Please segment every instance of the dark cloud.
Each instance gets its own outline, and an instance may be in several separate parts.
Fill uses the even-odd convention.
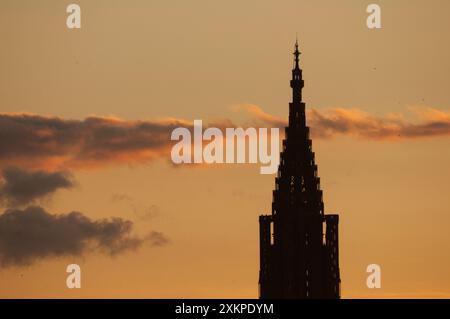
[[[11,167],[2,169],[0,183],[0,201],[5,203],[9,206],[21,205],[30,203],[49,196],[59,189],[70,188],[74,186],[74,184],[71,174],[66,172],[29,171],[18,168]]]
[[[163,233],[153,231],[143,238],[132,235],[133,222],[117,218],[93,220],[78,212],[61,215],[52,215],[40,207],[34,206],[23,210],[13,209],[6,210],[0,217],[0,263],[1,267],[29,265],[40,259],[51,257],[57,257],[73,255],[82,255],[89,252],[96,251],[110,255],[116,255],[129,250],[134,250],[146,242],[153,246],[163,246],[169,242]]]
[[[4,166],[13,164],[31,167],[47,168],[70,167],[89,167],[111,163],[127,163],[146,162],[169,153],[170,135],[174,128],[182,126],[189,126],[190,124],[182,120],[128,121],[112,118],[91,116],[83,120],[67,120],[54,117],[49,117],[30,114],[0,113],[0,163]]]

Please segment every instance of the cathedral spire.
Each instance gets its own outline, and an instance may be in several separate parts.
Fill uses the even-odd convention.
[[[298,45],[298,40],[296,39],[295,45],[295,49],[293,54],[294,56],[294,67],[292,71],[292,78],[290,82],[290,85],[293,91],[293,98],[292,103],[296,105],[300,105],[302,101],[302,91],[304,84],[304,82],[302,78],[302,71],[300,68],[299,63],[299,59],[300,53]]]

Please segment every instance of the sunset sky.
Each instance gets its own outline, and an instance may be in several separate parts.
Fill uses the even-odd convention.
[[[176,166],[170,162],[170,130],[198,119],[213,124],[280,126],[287,122],[293,45],[298,34],[305,87],[303,93],[327,213],[340,214],[340,262],[343,298],[450,298],[450,41],[449,0],[368,1],[352,0],[215,1],[77,0],[82,12],[82,27],[78,30],[66,28],[68,1],[1,0],[0,11],[0,298],[258,298],[259,242],[258,215],[270,213],[275,175],[260,175],[259,164]],[[23,211],[38,214],[62,236],[60,241],[37,242],[31,247],[21,245],[23,233],[10,230],[16,220],[4,217],[7,210],[13,215]],[[382,7],[382,29],[371,30],[366,27],[366,6],[374,1]],[[73,263],[81,265],[82,289],[66,288],[66,266]],[[381,265],[382,289],[366,288],[366,266],[373,263]],[[28,196],[16,197],[14,186],[22,180],[31,180]],[[97,248],[84,244],[89,241],[98,244]],[[90,231],[77,232],[77,225]],[[60,252],[54,256],[46,250]]]

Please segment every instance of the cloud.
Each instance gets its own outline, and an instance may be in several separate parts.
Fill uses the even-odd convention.
[[[445,112],[430,108],[424,109],[412,109],[411,112],[415,117],[415,121],[408,121],[404,119],[402,115],[380,117],[374,116],[360,110],[335,108],[321,113],[315,109],[310,112],[310,122],[317,136],[325,138],[333,137],[337,135],[349,135],[364,139],[373,140],[400,140],[424,138],[446,136],[450,136],[450,112]]]
[[[169,243],[170,242],[166,236],[163,233],[155,231],[151,231],[150,234],[145,237],[145,239],[150,241],[152,246],[159,246],[157,247],[163,246]]]
[[[171,145],[170,134],[176,127],[185,127],[192,129],[193,122],[180,119],[172,119],[137,121],[129,121],[118,118],[91,116],[83,120],[72,120],[21,113],[0,113],[0,166],[4,167],[12,164],[35,168],[55,169],[88,168],[113,164],[137,164],[148,163],[159,158],[169,159]],[[395,140],[399,141],[413,139],[450,136],[450,112],[431,108],[420,108],[412,109],[413,120],[407,120],[401,115],[376,116],[357,109],[332,108],[323,110],[307,108],[307,123],[311,128],[312,137],[326,139],[338,136],[350,136],[371,141]],[[282,128],[287,125],[287,120],[267,113],[255,105],[248,104],[235,107],[237,111],[244,111],[251,117],[247,122],[239,126],[272,127]],[[211,122],[203,127],[235,127],[239,125],[226,118]]]
[[[0,267],[29,265],[43,258],[69,256],[79,256],[89,252],[96,251],[109,255],[116,255],[139,247],[146,242],[153,246],[162,246],[167,244],[168,240],[163,233],[153,231],[143,238],[131,235],[133,228],[133,222],[117,218],[93,220],[78,212],[60,215],[53,215],[47,212],[42,207],[32,206],[23,210],[17,209],[9,209],[0,215]]]
[[[426,108],[410,108],[409,113],[413,115],[413,121],[406,120],[402,114],[390,114],[386,116],[376,116],[357,109],[331,108],[323,110],[313,109],[307,109],[307,123],[311,130],[311,134],[313,138],[327,139],[341,135],[345,135],[367,140],[379,141],[386,140],[402,140],[437,137],[450,136],[450,112],[428,107]],[[287,125],[287,121],[275,116],[266,113],[258,107],[254,105],[244,105],[239,108],[250,114],[257,124],[281,128]]]
[[[142,221],[147,221],[154,218],[160,214],[160,207],[154,204],[148,205],[143,205],[142,203],[138,202],[128,195],[126,194],[116,193],[112,195],[111,200],[114,203],[124,203],[128,205],[131,209],[138,219]]]
[[[242,104],[235,106],[231,109],[238,112],[243,111],[251,115],[251,119],[246,123],[246,126],[254,126],[256,127],[262,124],[268,125],[270,127],[275,127],[282,128],[288,125],[288,120],[270,114],[263,111],[259,106],[251,104]]]
[[[128,121],[110,117],[101,117],[91,116],[83,120],[68,120],[55,117],[49,117],[31,114],[15,113],[0,113],[0,165],[4,166],[14,164],[18,166],[53,169],[62,167],[67,168],[86,168],[113,163],[143,163],[169,154],[170,134],[174,128],[182,126],[189,127],[189,123],[183,120],[172,119],[148,121]]]
[[[67,172],[57,171],[58,172],[35,171],[31,171],[13,167],[9,167],[2,170],[1,175],[3,182],[0,181],[0,202],[4,202],[9,206],[28,204],[47,197],[51,195],[59,189],[65,189],[72,188],[74,184],[71,174]]]

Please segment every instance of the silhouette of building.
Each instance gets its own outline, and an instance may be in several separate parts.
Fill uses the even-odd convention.
[[[294,66],[290,83],[293,93],[292,101],[289,105],[289,126],[285,128],[285,138],[280,156],[280,162],[273,193],[272,214],[259,216],[260,230],[260,259],[259,290],[260,298],[340,298],[340,280],[338,238],[338,215],[325,215],[322,192],[315,162],[315,154],[312,150],[309,128],[306,126],[305,105],[302,101],[302,90],[304,83],[299,65],[299,56],[298,43],[296,40],[294,55]]]

